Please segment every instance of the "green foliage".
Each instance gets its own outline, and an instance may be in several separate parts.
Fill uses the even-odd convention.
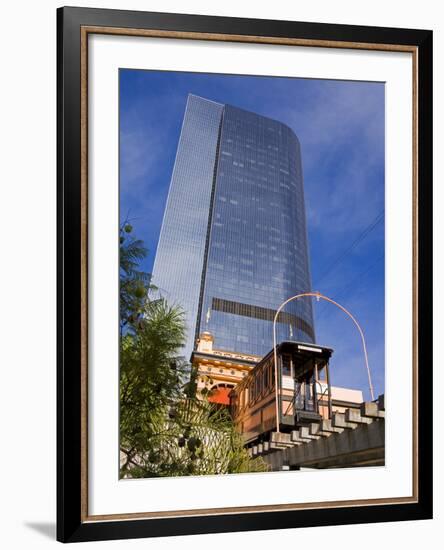
[[[197,393],[197,371],[189,371],[189,366],[180,356],[180,350],[185,342],[186,332],[184,313],[180,308],[171,306],[163,299],[150,300],[148,293],[150,289],[150,275],[139,269],[140,262],[146,257],[147,251],[142,242],[132,237],[132,228],[127,222],[120,230],[120,302],[121,324],[120,367],[120,431],[121,477],[145,477],[213,474],[259,471],[268,469],[262,459],[250,459],[239,435],[234,428],[228,410],[209,402],[210,390]]]
[[[126,223],[121,226],[119,238],[120,248],[120,321],[121,333],[128,330],[136,329],[141,318],[148,293],[151,287],[150,284],[151,275],[139,269],[140,262],[147,256],[148,252],[142,241],[135,238],[131,235],[132,227],[130,224]]]
[[[173,407],[169,409],[169,414],[152,417],[150,427],[152,431],[148,447],[133,460],[122,467],[122,476],[146,477],[196,475],[242,473],[267,470],[266,464],[260,459],[250,459],[239,434],[234,430],[228,410],[204,400],[186,398],[177,401]]]
[[[122,336],[120,362],[120,413],[121,447],[134,450],[130,453],[140,453],[151,446],[151,438],[156,435],[159,419],[165,416],[167,406],[180,397],[186,369],[184,362],[177,357],[177,351],[183,343],[185,334],[182,313],[175,308],[169,307],[163,299],[151,302],[147,301],[144,308],[144,315],[137,330]]]

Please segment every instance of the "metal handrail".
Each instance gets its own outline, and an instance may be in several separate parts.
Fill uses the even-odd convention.
[[[328,393],[329,388],[327,383],[327,386],[323,392],[322,392],[320,396],[317,400],[317,407],[319,411],[319,403],[320,401],[324,396],[326,392]],[[320,381],[318,380],[316,380],[315,383],[319,384],[319,385],[322,390],[322,385]]]
[[[295,413],[296,411],[296,402],[298,397],[301,392],[301,390],[302,384],[300,384],[297,392],[295,388],[293,402],[290,402],[284,414],[286,415],[287,414],[289,410],[291,405],[293,404],[294,410]],[[328,391],[328,384],[327,386],[322,392],[316,400],[317,404],[317,409],[319,409],[319,403],[323,398]],[[322,391],[322,385],[320,381],[316,380],[312,383],[317,384],[318,384]],[[305,400],[304,398],[304,402],[305,404]]]

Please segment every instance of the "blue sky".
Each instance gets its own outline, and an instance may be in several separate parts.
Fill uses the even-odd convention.
[[[187,97],[191,93],[222,103],[228,103],[284,122],[294,130],[301,144],[308,233],[313,288],[336,300],[352,312],[363,328],[366,338],[376,396],[384,390],[384,85],[379,83],[149,71],[120,70],[120,205],[121,219],[130,218],[136,235],[144,240],[150,252],[144,266],[149,272],[152,268]],[[335,349],[331,364],[332,381],[334,385],[363,389],[365,398],[369,398],[368,384],[359,334],[349,319],[333,305],[320,302],[314,305],[317,342]]]

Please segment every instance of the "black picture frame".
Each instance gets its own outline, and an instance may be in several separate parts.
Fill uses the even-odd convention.
[[[226,532],[425,519],[432,518],[432,235],[432,31],[422,30],[237,18],[70,7],[57,9],[57,120],[58,240],[58,292],[57,451],[57,540],[68,542]],[[84,495],[86,474],[82,467],[85,420],[82,414],[86,398],[82,382],[81,366],[86,347],[86,334],[82,324],[85,296],[83,274],[87,272],[87,264],[82,259],[82,233],[85,223],[82,212],[82,138],[81,35],[84,27],[152,30],[225,35],[284,38],[335,43],[353,43],[412,47],[416,50],[417,106],[416,165],[417,185],[417,352],[420,374],[417,378],[415,404],[417,411],[417,493],[415,502],[393,503],[308,509],[266,511],[243,514],[235,513],[131,519],[106,519],[90,520],[85,512]]]

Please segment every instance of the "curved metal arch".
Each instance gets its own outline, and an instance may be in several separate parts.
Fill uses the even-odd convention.
[[[369,365],[366,344],[364,334],[359,324],[353,315],[344,307],[335,301],[319,292],[306,292],[291,297],[284,301],[279,307],[275,315],[273,323],[273,343],[275,370],[276,402],[276,428],[279,433],[279,404],[277,386],[278,375],[277,362],[276,335],[276,323],[279,314],[288,303],[303,297],[315,297],[317,300],[322,299],[336,306],[351,318],[358,330],[361,337],[369,385],[371,399],[374,400],[374,392]]]

